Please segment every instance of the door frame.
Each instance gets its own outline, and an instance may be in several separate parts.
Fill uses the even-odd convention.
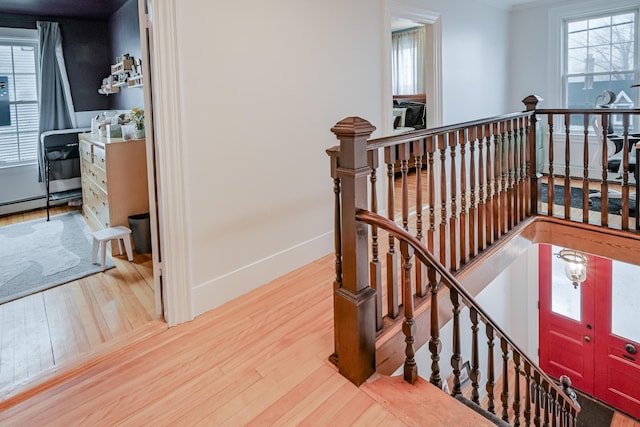
[[[154,161],[155,177],[150,176],[149,183],[159,190],[154,195],[157,199],[157,243],[163,260],[154,260],[154,271],[158,271],[162,278],[162,300],[165,320],[170,327],[193,319],[191,295],[191,281],[189,275],[189,257],[185,209],[185,187],[183,169],[184,160],[183,149],[184,143],[180,93],[181,89],[179,66],[176,21],[179,9],[177,0],[138,0],[140,13],[144,14],[148,8],[146,19],[149,31],[150,65],[147,80],[153,88],[153,96],[151,102],[153,127],[148,149],[154,156],[147,161]],[[141,34],[146,32],[146,28],[141,27]]]
[[[427,95],[426,103],[427,115],[427,127],[436,127],[442,125],[442,107],[443,103],[442,88],[442,24],[440,14],[426,9],[420,8],[400,0],[387,0],[383,33],[385,34],[383,44],[383,116],[391,118],[393,105],[391,61],[392,50],[391,41],[391,18],[407,19],[425,25],[426,31],[425,74],[425,91]],[[386,134],[390,134],[392,127],[392,120],[383,120],[382,131]]]

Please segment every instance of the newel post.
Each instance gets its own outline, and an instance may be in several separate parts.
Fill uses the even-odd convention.
[[[331,130],[340,141],[340,156],[337,174],[341,181],[342,207],[341,213],[342,233],[342,276],[341,287],[336,290],[334,297],[335,335],[337,359],[339,372],[356,385],[360,385],[375,372],[375,339],[376,333],[375,290],[370,287],[368,273],[368,226],[355,220],[356,212],[360,209],[368,209],[367,192],[367,179],[371,170],[367,160],[367,141],[376,127],[360,117],[349,117],[337,123]]]
[[[539,186],[537,170],[537,127],[536,125],[537,119],[535,111],[539,102],[543,101],[542,97],[535,95],[530,95],[522,100],[526,107],[526,111],[533,111],[529,124],[527,134],[527,143],[528,147],[527,154],[527,171],[529,183],[530,195],[530,214],[534,215],[538,213],[538,200]]]

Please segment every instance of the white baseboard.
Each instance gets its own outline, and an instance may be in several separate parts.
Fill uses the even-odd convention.
[[[267,283],[295,269],[312,262],[334,251],[333,231],[277,253],[219,277],[198,285],[192,289],[193,313],[194,317],[219,306]]]

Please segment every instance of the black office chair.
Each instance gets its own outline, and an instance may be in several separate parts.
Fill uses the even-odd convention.
[[[617,174],[615,179],[622,179],[623,169],[623,158],[624,136],[615,134],[611,121],[609,121],[606,134],[607,163],[606,166],[607,170],[613,174]],[[633,151],[636,143],[640,142],[640,134],[632,134],[628,136],[628,171],[631,175],[631,177],[635,177],[636,157]],[[616,97],[615,93],[609,91],[605,91],[596,97],[596,108],[610,108]],[[592,119],[592,127],[598,140],[602,139],[603,129],[600,121],[601,117],[597,115]],[[609,190],[608,193],[609,198],[622,198],[622,193],[615,190]],[[589,198],[597,197],[601,197],[601,192],[589,193]],[[636,200],[636,193],[630,194],[630,200]]]

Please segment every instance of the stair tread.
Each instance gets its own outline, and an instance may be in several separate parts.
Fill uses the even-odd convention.
[[[472,426],[494,426],[494,424],[476,412],[439,389],[424,379],[420,378],[412,385],[403,380],[402,376],[391,377],[378,374],[374,374],[361,388],[387,409],[406,424],[412,426],[439,425]]]

